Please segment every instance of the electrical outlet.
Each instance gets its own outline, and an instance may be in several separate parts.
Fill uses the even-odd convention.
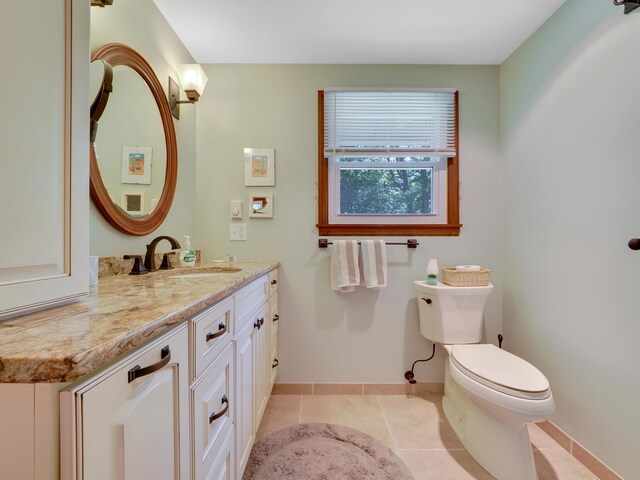
[[[230,232],[230,237],[229,237],[231,241],[247,241],[247,231],[246,224],[229,224]]]

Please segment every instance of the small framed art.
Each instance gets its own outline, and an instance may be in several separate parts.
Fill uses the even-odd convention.
[[[275,186],[275,162],[274,149],[262,148],[244,148],[244,162],[245,186]]]
[[[128,184],[151,184],[151,173],[152,151],[152,147],[141,147],[123,146],[122,151],[121,183]]]

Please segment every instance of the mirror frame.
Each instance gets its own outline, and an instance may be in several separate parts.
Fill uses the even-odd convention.
[[[149,63],[137,52],[127,45],[116,43],[110,43],[101,47],[92,55],[91,60],[102,59],[114,68],[118,66],[126,66],[131,68],[140,75],[148,86],[157,104],[163,125],[166,147],[166,171],[163,191],[157,205],[152,212],[145,217],[139,218],[129,215],[112,201],[102,180],[97,162],[94,142],[90,142],[90,195],[94,203],[103,216],[113,227],[126,234],[141,236],[149,234],[160,226],[168,214],[174,197],[177,181],[178,164],[177,143],[174,125],[167,97],[158,79]],[[91,123],[99,121],[99,118],[91,118]],[[92,104],[91,110],[93,114],[94,109]]]

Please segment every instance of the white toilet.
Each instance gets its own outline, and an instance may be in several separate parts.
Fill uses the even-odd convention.
[[[554,400],[546,377],[536,368],[524,360],[491,344],[481,344],[484,305],[494,286],[468,287],[454,287],[442,284],[428,285],[423,281],[415,281],[419,307],[421,334],[433,342],[441,344],[448,354],[445,373],[445,394],[443,398],[443,407],[447,420],[466,449],[488,472],[499,480],[533,480],[537,478],[526,422],[537,422],[546,419],[554,410]]]

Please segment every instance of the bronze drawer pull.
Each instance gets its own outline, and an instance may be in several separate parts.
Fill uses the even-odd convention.
[[[224,415],[225,415],[229,408],[229,403],[227,398],[224,394],[221,400],[221,403],[225,405],[224,409],[218,413],[214,414],[209,415],[209,424],[213,423],[216,420]]]
[[[161,360],[156,363],[143,368],[141,368],[138,364],[128,371],[128,382],[130,383],[136,379],[147,375],[159,370],[165,366],[170,362],[171,358],[171,354],[169,345],[168,345],[161,349]]]
[[[226,326],[225,324],[221,322],[218,327],[219,327],[219,331],[215,333],[211,332],[207,333],[206,336],[206,342],[208,342],[223,335],[226,331]]]
[[[279,320],[279,316],[277,313],[275,316],[274,314],[273,321],[274,322],[275,322]]]
[[[275,358],[272,364],[272,368],[276,368],[279,364],[279,362],[277,358]]]
[[[277,280],[275,279],[271,281],[271,285],[275,285],[277,284]]]

